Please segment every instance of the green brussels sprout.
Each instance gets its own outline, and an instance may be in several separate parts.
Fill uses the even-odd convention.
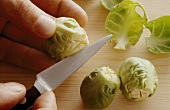
[[[118,73],[119,76],[122,84],[121,85],[120,90],[121,90],[123,95],[129,99],[136,101],[142,100],[152,96],[155,92],[157,88],[158,84],[158,77],[154,66],[150,61],[140,58],[135,57],[132,57],[128,58],[122,63]]]
[[[76,20],[72,18],[62,17],[58,18],[56,18],[56,30],[53,36],[48,39],[47,38],[46,45],[46,49],[48,53],[51,57],[56,59],[57,60],[61,60],[68,56],[72,55],[77,52],[88,46],[89,42],[87,35],[84,29],[81,27],[80,26]]]
[[[105,31],[110,34],[112,34],[111,43],[113,40],[116,44],[114,48],[117,49],[122,50],[126,50],[126,47],[129,45],[136,45],[136,44],[139,40],[144,29],[144,25],[148,24],[147,23],[147,16],[146,12],[143,7],[140,3],[139,0],[123,0],[122,2],[112,8],[112,9],[109,13],[106,18],[105,25]],[[140,13],[137,12],[137,8],[141,9],[139,10],[141,11]],[[142,11],[143,15],[144,16],[139,16]]]
[[[124,0],[100,0],[101,5],[107,10],[110,11],[118,4],[122,2]]]
[[[120,88],[120,80],[116,73],[111,69],[108,67],[101,67],[96,69],[87,76],[86,76],[82,82],[80,90],[81,97],[83,102],[87,107],[95,109],[102,109],[110,105],[114,98],[116,93],[117,93]]]
[[[170,53],[170,30],[169,32],[170,28],[170,16],[162,16],[158,18],[151,21],[147,24],[146,28],[148,28],[151,33],[150,37],[146,37],[145,39],[148,51],[156,54],[163,54]]]

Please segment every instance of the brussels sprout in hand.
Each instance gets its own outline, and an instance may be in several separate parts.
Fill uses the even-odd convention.
[[[129,99],[131,99],[135,101],[142,100],[152,96],[155,92],[157,88],[158,83],[158,79],[157,74],[155,68],[153,64],[147,60],[135,57],[129,57],[131,58],[127,58],[122,64],[119,70],[119,75],[122,83],[120,88],[122,92],[122,94],[128,98]]]
[[[56,59],[57,60],[61,60],[68,56],[72,55],[77,52],[88,46],[89,42],[87,35],[84,29],[81,27],[80,26],[76,20],[72,18],[60,17],[61,18],[56,18],[56,31],[54,35],[51,38],[47,39],[46,45],[46,49],[48,53],[51,57]]]
[[[95,109],[102,109],[108,106],[112,102],[114,98],[116,93],[117,93],[120,88],[120,80],[116,73],[111,69],[108,67],[100,67],[102,68],[98,68],[92,72],[87,76],[84,79],[81,85],[80,91],[81,97],[83,101],[83,102],[87,107]]]

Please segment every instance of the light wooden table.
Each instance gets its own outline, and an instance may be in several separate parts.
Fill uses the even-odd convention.
[[[104,110],[163,110],[170,110],[170,54],[162,55],[156,55],[148,52],[146,48],[145,37],[148,37],[150,34],[148,30],[145,30],[136,46],[131,46],[125,51],[119,51],[113,49],[114,43],[109,43],[105,44],[103,48],[86,63],[57,88],[54,91],[56,95],[57,102],[59,110],[84,110],[88,109],[83,105],[80,95],[80,86],[83,79],[89,73],[96,68],[104,66],[108,66],[117,72],[120,65],[122,61],[126,58],[134,56],[144,58],[149,60],[155,65],[158,75],[159,79],[159,83],[158,88],[154,96],[146,100],[138,102],[129,101],[119,92],[116,96],[113,102]],[[105,19],[109,11],[106,10],[100,5],[99,0],[73,0],[78,4],[87,12],[89,19],[88,25],[85,28],[86,31],[89,37],[90,43],[91,44],[108,34],[104,30],[104,25]],[[24,84],[28,88],[32,86],[34,82],[36,73],[32,71],[13,65],[8,64],[6,63],[0,62],[0,82],[15,81]],[[170,15],[170,0],[139,0],[145,9],[148,15],[148,19],[149,21],[163,15]]]

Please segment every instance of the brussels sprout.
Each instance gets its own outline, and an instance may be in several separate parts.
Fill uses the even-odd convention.
[[[157,54],[161,54],[170,53],[170,30],[169,32],[170,28],[170,16],[162,16],[158,18],[149,22],[147,25],[147,27],[150,31],[151,33],[150,37],[146,37],[145,40],[146,38],[147,49],[151,52]]]
[[[121,90],[123,95],[129,99],[131,99],[135,101],[142,100],[152,96],[155,92],[157,88],[158,83],[158,79],[156,71],[154,66],[150,61],[140,58],[135,57],[131,57],[129,58],[128,58],[122,63],[118,73],[119,77],[120,75],[121,83],[122,83],[120,89]]]
[[[83,101],[83,102],[87,107],[95,109],[102,109],[108,106],[112,102],[114,98],[116,93],[117,93],[120,88],[120,80],[116,73],[111,69],[108,67],[101,67],[96,69],[87,76],[84,79],[81,85],[80,91],[81,97]]]
[[[60,17],[61,18],[56,18],[56,31],[54,35],[51,38],[47,39],[46,45],[46,49],[48,53],[51,57],[56,59],[57,60],[61,60],[66,57],[72,55],[77,52],[86,47],[87,45],[88,47],[89,41],[87,35],[84,29],[81,27],[80,26],[76,20],[72,18]]]
[[[110,11],[118,4],[124,0],[100,0],[101,5],[106,9],[109,11]]]
[[[138,1],[134,0],[123,0],[123,1],[114,7],[109,13],[106,19],[105,24],[105,31],[108,33],[113,35],[112,39],[110,40],[116,42],[116,46],[113,48],[121,50],[126,50],[126,47],[129,45],[136,45],[136,44],[141,36],[141,35],[143,32],[143,26],[147,24],[147,16],[145,11],[141,4]],[[143,12],[143,16],[139,15],[141,14],[137,12],[138,7]]]

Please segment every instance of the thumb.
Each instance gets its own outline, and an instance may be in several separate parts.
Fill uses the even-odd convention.
[[[26,90],[24,86],[18,83],[11,82],[9,83],[0,83],[0,110],[8,110],[15,106],[18,102],[19,104],[19,101],[21,101],[25,94]]]
[[[37,99],[34,104],[33,106],[33,110],[38,110],[36,109],[41,110],[59,110],[57,108],[56,99],[54,93],[52,91],[48,91],[44,93],[38,98]]]
[[[51,16],[47,14],[36,6],[29,0],[1,0],[0,3],[0,15],[1,15],[7,19],[11,22],[23,29],[24,29],[28,32],[36,36],[43,38],[47,38],[52,36],[55,31],[56,28],[55,21]]]

